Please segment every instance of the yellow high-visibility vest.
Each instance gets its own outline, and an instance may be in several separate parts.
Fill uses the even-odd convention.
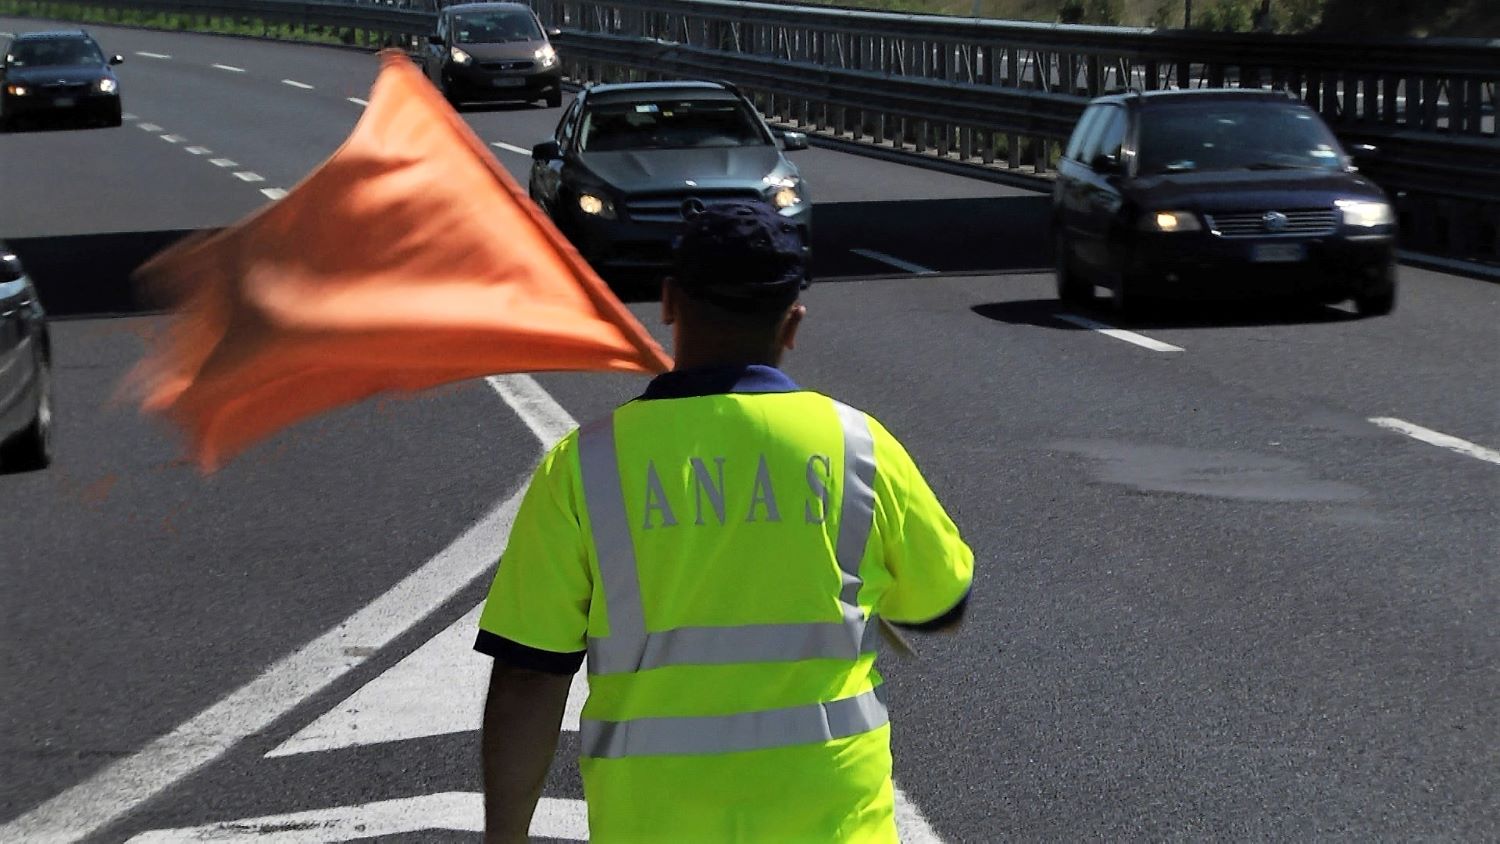
[[[546,654],[587,653],[590,692],[582,714],[580,761],[594,841],[771,842],[896,841],[888,719],[875,663],[876,613],[896,622],[922,623],[945,615],[967,597],[973,556],[902,446],[873,418],[815,392],[735,392],[635,401],[567,437],[545,456],[522,503],[481,619],[481,637]],[[772,369],[771,384],[791,383]]]

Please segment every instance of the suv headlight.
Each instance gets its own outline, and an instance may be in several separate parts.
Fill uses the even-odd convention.
[[[472,56],[463,50],[455,46],[450,48],[450,58],[453,62],[462,66],[467,66],[472,64],[473,60]]]
[[[594,193],[584,192],[578,196],[578,207],[585,214],[607,220],[616,220],[616,211],[612,201],[608,198]]]
[[[1202,225],[1198,217],[1195,213],[1188,211],[1167,210],[1147,212],[1141,219],[1139,227],[1146,231],[1168,233],[1198,231],[1202,230]]]
[[[109,95],[116,93],[118,89],[117,81],[111,78],[105,77],[99,79],[96,83],[95,88],[98,93]]]
[[[801,182],[796,178],[789,178],[771,179],[766,180],[768,185],[767,194],[769,200],[778,211],[788,211],[801,205],[804,201]]]
[[[534,54],[534,58],[540,63],[543,68],[551,68],[557,61],[557,55],[555,49],[549,44],[537,50]]]
[[[25,85],[14,84],[16,85],[6,85],[6,93],[12,96],[23,97],[29,95],[30,91]]]
[[[1391,225],[1396,221],[1392,207],[1387,203],[1376,201],[1350,200],[1341,200],[1335,203],[1342,213],[1344,226],[1367,228]]]

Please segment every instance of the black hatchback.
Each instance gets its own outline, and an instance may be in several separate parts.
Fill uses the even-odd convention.
[[[1092,101],[1075,128],[1060,163],[1053,198],[1053,225],[1059,299],[1075,304],[1093,300],[1096,285],[1106,287],[1122,312],[1153,299],[1291,298],[1332,303],[1352,298],[1361,316],[1389,314],[1395,303],[1395,214],[1385,193],[1358,170],[1316,111],[1284,92],[1234,89],[1201,89],[1112,95]]]

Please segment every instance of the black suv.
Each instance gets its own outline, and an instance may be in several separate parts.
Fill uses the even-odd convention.
[[[121,126],[122,114],[119,83],[111,67],[124,61],[118,54],[107,58],[93,38],[82,30],[27,33],[15,37],[5,49],[4,62],[0,66],[0,129],[10,130],[24,120],[60,116],[80,117],[105,126]]]
[[[1395,214],[1384,192],[1359,173],[1316,111],[1282,91],[1201,89],[1111,95],[1092,101],[1073,132],[1060,163],[1052,201],[1058,297],[1073,304],[1092,300],[1096,284],[1109,288],[1119,309],[1129,311],[1151,298],[1290,297],[1331,303],[1353,298],[1360,316],[1389,314],[1395,304]]]
[[[565,111],[552,140],[536,145],[529,181],[530,195],[595,268],[613,279],[653,282],[670,266],[672,241],[680,232],[685,215],[722,201],[767,203],[802,233],[804,243],[810,243],[811,205],[798,169],[783,152],[807,148],[806,135],[772,130],[746,98],[728,84],[704,81],[598,85],[581,92]]]

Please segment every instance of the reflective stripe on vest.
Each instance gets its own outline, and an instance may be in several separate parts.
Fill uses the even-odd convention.
[[[878,687],[860,695],[831,702],[721,716],[653,718],[642,718],[625,721],[580,721],[581,754],[595,759],[667,755],[705,755],[764,749],[825,742],[868,732],[889,722],[882,688]]]
[[[844,450],[843,490],[836,555],[841,574],[842,621],[827,622],[679,628],[646,632],[636,561],[619,472],[612,414],[580,429],[579,438],[580,471],[611,629],[610,636],[588,638],[588,672],[598,675],[622,674],[675,665],[713,665],[755,662],[791,662],[817,658],[854,659],[875,649],[875,625],[870,625],[858,603],[860,565],[872,527],[875,499],[873,484],[876,470],[872,432],[864,413],[834,401],[843,430]]]

